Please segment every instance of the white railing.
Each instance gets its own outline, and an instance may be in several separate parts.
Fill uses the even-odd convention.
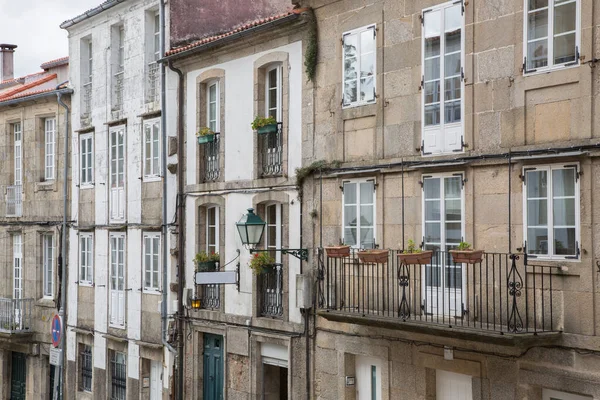
[[[82,108],[81,117],[84,118],[89,118],[91,113],[92,86],[92,82],[91,81],[83,85],[82,98]]]
[[[121,71],[114,74],[114,91],[113,104],[112,111],[122,111],[123,107],[124,87],[124,71]]]
[[[13,333],[26,332],[31,329],[31,318],[33,302],[33,299],[16,299],[0,298],[0,332],[7,333]]]
[[[6,191],[6,217],[18,217],[22,216],[22,185],[14,185],[12,186],[7,186]]]
[[[160,79],[159,66],[157,62],[152,62],[148,64],[147,77],[146,103],[159,103],[160,85]]]

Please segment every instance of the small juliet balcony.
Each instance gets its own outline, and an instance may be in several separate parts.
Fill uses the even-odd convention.
[[[159,102],[160,88],[160,75],[159,64],[155,61],[148,64],[147,74],[146,79],[146,104],[152,104],[158,106]]]
[[[561,278],[556,276],[558,267],[528,264],[526,256],[519,254],[484,253],[481,261],[473,264],[456,263],[449,252],[434,250],[428,264],[406,264],[398,258],[399,251],[391,250],[376,262],[364,262],[359,258],[356,250],[351,249],[348,254],[327,254],[326,249],[319,249],[317,301],[320,315],[328,319],[359,324],[375,325],[424,333],[439,334],[440,328],[452,335],[485,340],[485,336],[500,336],[514,338],[518,335],[537,336],[543,334],[558,333],[562,331],[562,307],[559,303]]]
[[[6,205],[5,214],[6,217],[22,217],[22,200],[23,194],[22,189],[22,185],[13,185],[6,187],[5,200]]]
[[[17,334],[30,332],[31,328],[31,319],[33,303],[34,299],[18,299],[0,298],[0,333],[7,334]]]
[[[279,318],[283,317],[283,268],[282,264],[274,264],[267,267],[265,272],[261,273],[258,277],[259,309],[260,316],[264,317]]]
[[[90,81],[83,85],[82,96],[82,100],[81,119],[85,121],[89,120],[91,116],[92,91],[92,82]]]
[[[213,141],[208,141],[201,146],[202,150],[202,167],[203,169],[202,174],[204,182],[215,182],[219,180],[220,174],[220,133],[215,133]]]
[[[283,174],[283,132],[282,123],[278,122],[276,130],[259,136],[259,156],[261,172],[261,177],[268,177],[279,176]]]

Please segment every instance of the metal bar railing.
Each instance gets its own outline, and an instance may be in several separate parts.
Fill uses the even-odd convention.
[[[204,182],[213,182],[218,180],[220,175],[220,133],[215,133],[214,141],[206,143],[202,146],[204,153],[204,164],[203,162],[204,170]]]
[[[89,118],[91,113],[92,86],[92,81],[88,82],[83,85],[82,98],[82,106],[81,117],[84,118]]]
[[[14,185],[12,186],[7,186],[6,191],[6,217],[22,217],[22,185]]]
[[[317,296],[319,309],[368,316],[391,318],[405,322],[415,322],[503,333],[532,333],[560,331],[555,305],[556,286],[553,282],[554,266],[528,265],[521,255],[497,253],[484,253],[482,260],[473,264],[455,263],[450,253],[443,251],[434,251],[428,264],[405,264],[398,259],[399,251],[390,250],[386,262],[370,263],[361,261],[353,249],[347,257],[328,257],[325,249],[318,249]]]
[[[258,276],[259,284],[260,310],[260,316],[278,318],[283,317],[283,268],[282,264],[274,264],[271,266],[267,267],[267,271]]]
[[[33,299],[12,299],[0,298],[0,332],[11,333],[28,332],[31,328],[31,319],[33,303]]]
[[[160,89],[160,85],[159,64],[154,61],[148,64],[147,77],[146,103],[156,103],[159,101]]]
[[[114,91],[113,104],[112,111],[123,111],[124,91],[124,71],[120,71],[114,74]]]
[[[205,285],[200,285],[200,306],[202,309],[213,310],[219,310],[221,305],[220,298],[220,285],[216,284],[209,284]]]
[[[259,136],[260,143],[259,141],[262,163],[262,176],[277,176],[283,174],[283,135],[282,122],[277,123],[277,131]]]

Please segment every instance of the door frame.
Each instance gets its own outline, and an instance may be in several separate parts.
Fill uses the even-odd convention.
[[[108,273],[109,277],[109,326],[121,329],[125,329],[126,325],[126,315],[127,309],[126,300],[126,286],[127,278],[126,271],[127,267],[126,234],[124,233],[109,233],[109,254],[108,259],[109,269]],[[119,267],[118,256],[117,254],[116,267],[116,280],[117,289],[113,290],[112,256],[113,246],[112,240],[114,239],[117,246],[116,252],[119,252],[118,244],[121,238],[123,245],[123,250],[122,279],[122,289],[119,291]],[[119,323],[118,313],[114,323],[112,311],[114,299],[113,298],[113,291],[122,296],[122,309],[123,313],[122,324]],[[119,303],[117,303],[117,307],[119,307]]]
[[[125,124],[109,128],[108,141],[108,178],[109,220],[120,222],[126,220],[126,198],[127,176],[127,155],[126,151],[127,147],[127,130]],[[122,173],[123,175],[122,186],[119,186],[119,181],[118,177],[119,173],[119,167],[118,162],[119,158],[118,147],[119,149],[118,140],[119,132],[122,132],[123,138],[123,156]],[[112,149],[113,145],[116,147],[116,169],[117,167],[116,176],[116,186],[113,190],[112,183],[112,176],[115,171],[113,171],[112,162]],[[116,192],[116,201],[118,210],[115,216],[115,199],[113,199],[113,192]],[[116,133],[116,138],[117,142],[113,143],[112,138],[113,133]]]
[[[224,358],[226,353],[224,348],[225,344],[225,336],[223,335],[204,332],[202,334],[202,364],[203,378],[201,391],[203,400],[225,400],[225,362]],[[219,338],[221,342],[220,351],[220,368],[216,371],[219,375],[216,376],[215,382],[218,382],[216,387],[217,391],[216,399],[211,399],[207,392],[208,388],[206,383],[207,381],[208,368],[206,354],[206,345],[208,340],[212,341],[210,346],[214,351],[214,340]]]

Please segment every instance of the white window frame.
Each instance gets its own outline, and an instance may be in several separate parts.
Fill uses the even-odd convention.
[[[212,80],[206,83],[206,126],[210,128],[211,126],[211,121],[214,121],[214,126],[215,126],[213,130],[216,134],[220,132],[220,85],[218,80]],[[211,117],[210,107],[211,105],[210,90],[212,86],[215,86],[215,113],[214,120]]]
[[[276,118],[277,122],[282,122],[283,113],[282,110],[282,68],[283,68],[281,63],[276,63],[266,68],[265,73],[265,115],[267,118],[270,114],[270,110],[274,108],[276,109]],[[277,104],[275,108],[271,106],[270,101],[269,90],[274,90],[269,88],[270,84],[270,72],[274,70],[276,71],[276,86],[274,89],[277,92],[276,99],[277,97]]]
[[[551,389],[543,388],[542,391],[542,400],[550,400],[554,399],[569,400],[593,400],[593,396],[574,394],[560,391]]]
[[[109,326],[121,329],[126,329],[127,313],[127,242],[125,233],[111,233],[109,236],[108,273],[109,287],[109,307],[108,311],[109,321]],[[119,264],[118,259],[119,245],[119,241],[122,241],[123,261],[122,272],[123,270],[123,281],[119,283]],[[115,310],[117,314],[113,316],[113,308],[115,307],[119,308],[119,299],[115,299],[117,300],[116,306],[114,304],[113,292],[122,292],[123,300],[123,306],[122,310]],[[116,261],[114,264],[116,275],[113,275],[113,269],[112,254],[113,250],[117,252],[116,257]],[[119,318],[119,312],[123,311],[122,319]],[[113,276],[115,276],[115,282],[113,282]],[[118,288],[122,285],[122,289]]]
[[[23,154],[23,132],[22,125],[21,121],[17,121],[12,124],[13,131],[14,157],[14,185],[18,186],[22,185],[23,177],[23,170],[22,166]]]
[[[56,137],[56,118],[52,117],[42,119],[44,122],[44,165],[45,175],[44,173],[45,180],[53,180],[55,179]]]
[[[341,81],[342,85],[342,108],[349,108],[361,106],[369,104],[375,104],[377,101],[377,49],[378,51],[377,42],[377,29],[376,24],[370,24],[365,26],[361,27],[342,33],[342,63],[341,68],[342,77]],[[373,29],[374,41],[374,52],[375,52],[373,64],[374,67],[373,82],[374,95],[372,100],[368,101],[360,100],[361,77],[360,76],[361,66],[360,62],[361,52],[361,48],[360,33]],[[352,35],[357,35],[358,37],[357,43],[358,43],[356,52],[357,56],[357,100],[353,102],[345,102],[345,54],[343,46],[345,38]]]
[[[148,293],[160,293],[161,289],[161,232],[144,232],[143,235],[142,251],[143,259],[142,261],[143,267],[144,291]],[[158,252],[154,255],[152,248],[148,249],[147,241],[155,242],[153,241],[158,240]],[[151,260],[151,265],[147,265],[146,258],[149,254],[152,260],[156,255],[157,265],[155,265]],[[149,271],[150,275],[150,282],[146,279],[146,275]],[[153,277],[156,272],[157,279],[155,282]]]
[[[42,252],[43,294],[43,298],[53,299],[54,297],[55,284],[54,269],[54,255],[55,251],[54,244],[54,235],[50,233],[44,233],[42,236]]]
[[[211,248],[214,248],[214,253],[219,253],[219,245],[220,247],[219,238],[219,233],[220,235],[219,228],[220,223],[219,216],[220,218],[219,211],[219,206],[207,206],[206,209],[205,223],[206,227],[205,235],[206,237],[206,253],[210,255],[211,253]],[[211,225],[209,219],[209,214],[212,209],[215,213],[215,225]],[[209,232],[212,227],[215,231],[215,242],[210,244],[210,237]]]
[[[153,31],[153,46],[154,50],[153,52],[154,62],[158,61],[161,57],[160,50],[160,14],[157,10],[152,17]]]
[[[126,126],[120,125],[109,129],[108,146],[108,163],[109,207],[110,222],[121,222],[125,220],[127,207],[126,202],[127,180],[127,135]],[[123,139],[123,157],[121,163],[119,156],[119,137],[121,130]],[[113,146],[116,153],[115,163],[117,167],[115,171],[112,164],[113,159],[112,156]],[[113,189],[121,189],[120,197],[113,196]],[[122,189],[120,185],[119,175],[121,172],[123,176],[122,183]],[[113,188],[113,175],[114,177],[115,186]],[[115,139],[113,142],[113,133],[115,133]]]
[[[83,286],[92,286],[94,281],[93,277],[94,271],[93,264],[94,266],[94,254],[93,233],[81,233],[79,236],[79,284]]]
[[[360,236],[360,232],[362,228],[360,221],[360,207],[362,203],[360,203],[360,184],[369,182],[373,183],[373,225],[373,240],[374,248],[377,243],[377,182],[375,178],[367,178],[365,179],[356,179],[344,180],[342,183],[342,214],[341,233],[341,237],[346,245],[345,230],[346,226],[345,223],[345,208],[346,208],[344,192],[344,185],[348,183],[352,184],[356,184],[357,196],[357,204],[355,205],[358,214],[356,230],[357,228],[357,243],[354,245],[350,245],[352,248],[361,249]]]
[[[421,94],[421,117],[422,147],[421,151],[423,156],[443,154],[451,154],[464,151],[463,145],[465,125],[465,81],[464,77],[465,59],[465,16],[463,11],[461,15],[461,75],[461,114],[461,119],[460,123],[455,122],[445,123],[445,79],[447,78],[445,72],[445,54],[446,42],[445,35],[446,31],[445,24],[445,10],[460,4],[451,1],[422,10],[422,15],[421,62],[422,83]],[[440,36],[440,62],[439,66],[440,74],[439,78],[440,82],[440,96],[439,100],[440,112],[440,120],[438,125],[425,125],[425,99],[426,93],[425,86],[427,82],[425,80],[425,47],[426,37],[425,30],[426,28],[425,23],[426,13],[441,11]],[[427,135],[430,131],[434,133],[439,130],[440,137],[435,141],[441,142],[434,147],[440,148],[440,151],[430,151],[428,144]],[[455,148],[446,142],[450,133],[446,132],[459,127],[460,133],[456,139],[460,139],[459,148]]]
[[[528,53],[528,16],[530,12],[528,4],[529,0],[524,0],[523,33],[523,75],[533,75],[537,73],[542,73],[554,70],[579,66],[580,64],[579,54],[581,49],[581,0],[573,0],[568,3],[560,4],[560,6],[574,2],[576,3],[576,27],[575,33],[576,59],[571,62],[562,63],[558,64],[554,64],[554,6],[555,0],[548,0],[548,6],[543,8],[548,8],[548,35],[546,38],[548,46],[548,63],[546,67],[536,68],[532,70],[528,70],[527,62],[526,58]]]
[[[548,255],[536,254],[529,254],[529,246],[527,245],[528,256],[534,258],[542,260],[558,260],[576,262],[581,260],[580,250],[581,246],[580,197],[580,178],[578,175],[580,168],[579,163],[555,163],[553,164],[531,165],[523,166],[522,175],[525,179],[522,186],[523,190],[523,241],[526,242],[528,237],[527,192],[527,172],[534,170],[546,170],[548,174],[547,211],[548,215],[547,219],[548,241]],[[554,238],[553,203],[552,170],[559,170],[562,169],[575,169],[575,235],[576,255],[554,255]]]
[[[154,119],[144,120],[143,125],[143,159],[144,181],[156,181],[161,179],[162,166],[161,163],[161,129],[160,118],[156,118]],[[156,140],[154,140],[154,129],[158,130],[158,136]],[[148,141],[147,133],[147,129],[150,129],[150,141]],[[158,147],[155,155],[155,149],[154,145],[156,141]],[[150,155],[147,150],[148,143],[150,143]],[[150,165],[150,171],[147,170],[148,161]]]
[[[94,186],[94,139],[92,133],[88,133],[80,135],[79,145],[80,153],[80,169],[79,167],[80,175],[80,189],[90,188]],[[85,151],[83,150],[85,141],[87,143]],[[89,163],[86,161],[89,157]]]
[[[264,204],[265,226],[264,241],[265,245],[264,246],[265,250],[273,249],[273,250],[282,248],[282,203],[274,203],[272,202]],[[272,239],[269,235],[269,226],[275,226],[275,236],[274,245],[269,245]],[[275,207],[276,214],[275,221],[270,220],[268,209],[271,207]],[[275,250],[275,263],[281,263],[282,261],[281,252]]]

